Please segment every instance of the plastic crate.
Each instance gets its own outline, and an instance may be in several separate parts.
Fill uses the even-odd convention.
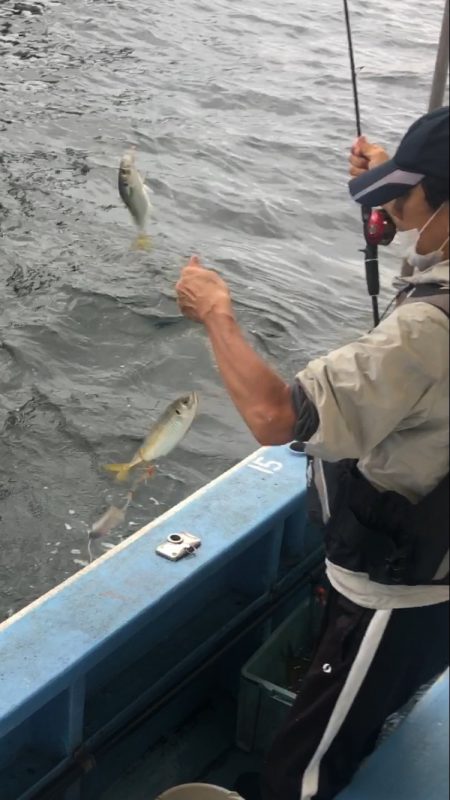
[[[298,693],[289,686],[289,660],[294,657],[303,655],[305,661],[310,660],[313,647],[319,631],[322,617],[322,605],[314,595],[306,597],[300,605],[272,635],[244,666],[241,672],[236,743],[241,749],[250,752],[255,750],[266,752],[284,721]],[[301,692],[301,681],[297,689]]]

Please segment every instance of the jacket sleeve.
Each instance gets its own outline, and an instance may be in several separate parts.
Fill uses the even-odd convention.
[[[310,399],[304,389],[300,381],[296,380],[292,390],[293,402],[297,416],[297,420],[295,430],[295,436],[296,440],[303,443],[311,439],[318,429],[320,422],[318,414],[314,404]]]
[[[440,311],[423,302],[401,306],[374,330],[352,343],[310,362],[296,377],[318,414],[319,425],[304,449],[308,454],[332,462],[347,458],[361,459],[394,431],[415,426],[414,410],[436,381],[440,380],[448,366],[448,321]]]

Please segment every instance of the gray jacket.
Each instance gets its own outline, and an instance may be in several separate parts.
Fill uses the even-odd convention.
[[[449,319],[439,310],[425,301],[399,305],[376,329],[357,340],[311,362],[296,377],[318,414],[318,428],[304,447],[308,455],[330,462],[357,458],[360,471],[379,491],[393,490],[415,503],[434,489],[449,471]],[[361,575],[359,580],[334,565],[328,565],[329,578],[337,589],[360,605],[379,608],[405,607],[440,602],[448,599],[448,587],[383,587],[372,585],[367,576]],[[447,289],[449,285],[449,262],[445,262],[409,277],[403,285],[436,282]],[[402,280],[398,278],[396,285],[401,288]]]

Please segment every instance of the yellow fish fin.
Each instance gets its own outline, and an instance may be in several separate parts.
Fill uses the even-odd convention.
[[[150,251],[152,247],[152,240],[150,236],[146,234],[140,234],[135,241],[132,249],[135,251],[143,250],[144,251]]]
[[[117,480],[122,482],[127,480],[130,471],[133,465],[132,463],[127,463],[123,464],[108,464],[103,467],[108,472],[112,473],[117,474]]]

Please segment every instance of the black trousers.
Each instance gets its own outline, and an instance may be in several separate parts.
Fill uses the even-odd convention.
[[[428,607],[389,611],[372,611],[356,605],[331,589],[320,642],[310,670],[284,727],[277,737],[267,759],[263,774],[262,793],[264,800],[331,800],[349,783],[361,762],[373,750],[386,718],[404,705],[421,686],[446,669],[449,662],[449,603]]]

